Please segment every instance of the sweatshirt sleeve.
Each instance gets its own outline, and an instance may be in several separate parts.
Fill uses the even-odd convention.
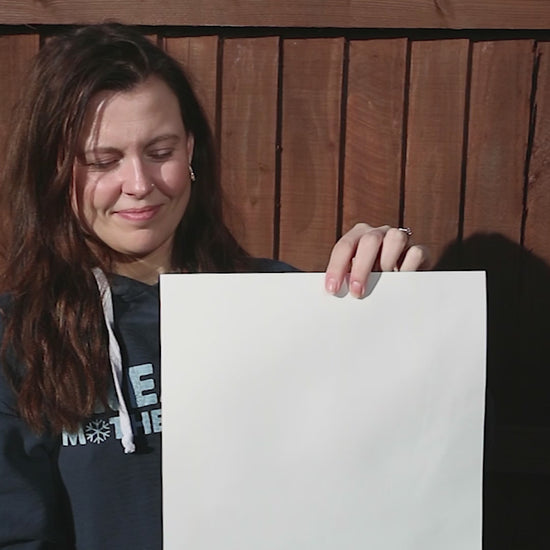
[[[45,435],[41,436],[34,434],[17,414],[15,410],[15,397],[4,376],[0,373],[0,549],[33,550],[60,549],[69,547],[63,542],[66,536],[60,521],[60,512],[62,508],[62,486],[57,470],[57,439]]]

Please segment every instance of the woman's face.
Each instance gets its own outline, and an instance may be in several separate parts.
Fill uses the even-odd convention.
[[[174,234],[188,204],[191,187],[188,167],[192,159],[194,140],[184,127],[177,98],[164,81],[156,77],[152,77],[131,90],[122,92],[104,91],[94,96],[88,108],[79,142],[79,149],[73,172],[74,176],[72,194],[73,207],[85,231],[94,235],[114,251],[131,256],[157,273],[169,270]]]

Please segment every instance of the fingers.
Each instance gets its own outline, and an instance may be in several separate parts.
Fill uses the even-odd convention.
[[[388,225],[376,228],[372,228],[367,232],[361,235],[358,242],[356,252],[351,266],[349,288],[351,295],[358,298],[365,294],[366,284],[369,275],[372,271],[379,256],[381,251],[385,246],[387,235],[391,229]]]
[[[335,294],[339,291],[348,272],[349,274],[349,289],[351,296],[360,297],[364,296],[368,278],[373,269],[378,269],[384,271],[413,271],[426,267],[429,261],[428,250],[423,246],[415,245],[409,246],[410,230],[395,228],[389,226],[373,227],[365,223],[358,223],[334,245],[326,271],[325,286],[328,293]]]
[[[333,247],[326,270],[325,285],[327,292],[334,294],[338,292],[343,282],[344,278],[350,269],[352,261],[355,255],[360,237],[363,233],[373,228],[367,224],[357,224],[349,231],[341,237]]]
[[[392,271],[399,266],[399,262],[408,244],[409,238],[407,233],[397,228],[390,228],[386,233],[380,256],[380,269],[383,271]]]
[[[407,249],[407,250],[400,267],[398,271],[415,271],[426,268],[429,264],[430,260],[429,250],[425,247],[420,245],[414,245]]]
[[[387,226],[375,228],[365,223],[359,223],[340,238],[333,248],[326,271],[325,286],[328,292],[334,294],[340,290],[345,277],[351,270],[350,283],[357,290],[365,287],[366,279],[372,269],[385,234],[391,228]]]

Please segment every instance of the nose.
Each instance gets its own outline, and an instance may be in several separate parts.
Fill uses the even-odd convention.
[[[147,170],[147,168],[141,158],[136,157],[126,159],[122,173],[122,182],[121,187],[122,193],[138,198],[142,198],[148,195],[153,190],[154,186],[153,179]]]

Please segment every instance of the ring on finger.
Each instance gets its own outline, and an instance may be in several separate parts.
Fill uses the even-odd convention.
[[[402,232],[406,234],[408,238],[409,237],[412,236],[413,232],[411,228],[409,227],[398,227],[397,229]]]

